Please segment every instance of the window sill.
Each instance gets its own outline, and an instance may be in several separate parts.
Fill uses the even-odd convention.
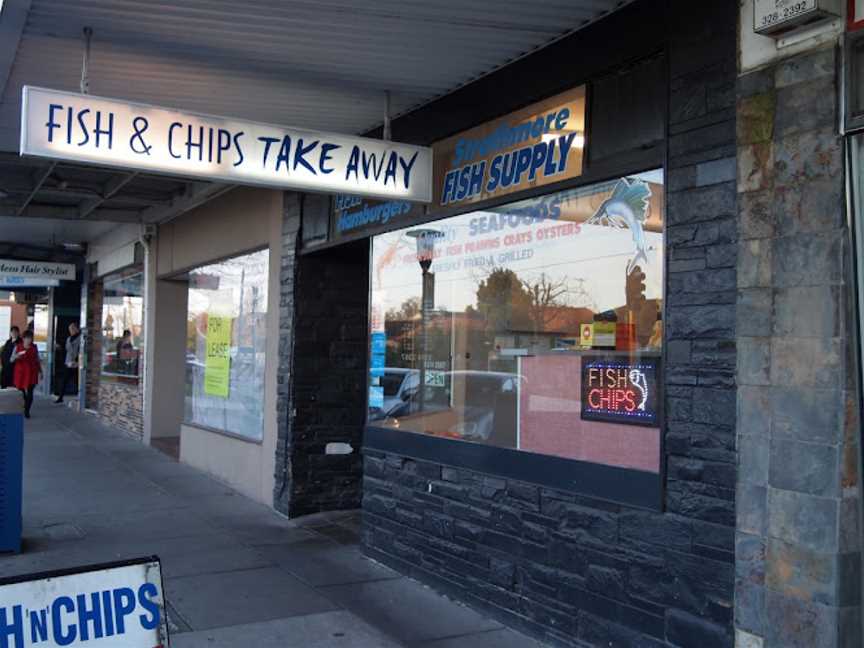
[[[525,482],[636,508],[659,511],[663,508],[663,474],[612,466],[439,437],[406,431],[366,426],[364,438],[364,450],[385,452],[491,475]]]
[[[253,445],[263,445],[263,439],[258,439],[246,436],[236,433],[195,423],[183,419],[181,425],[184,426],[226,437]]]

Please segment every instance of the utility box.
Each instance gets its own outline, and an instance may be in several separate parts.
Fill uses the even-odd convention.
[[[841,0],[754,0],[754,31],[758,34],[774,37],[780,37],[794,29],[810,25],[828,19],[843,17],[843,8]]]
[[[23,421],[21,399],[17,392],[0,391],[0,552],[20,552],[22,529]]]

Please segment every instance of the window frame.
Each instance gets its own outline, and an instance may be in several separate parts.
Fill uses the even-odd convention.
[[[266,314],[265,322],[269,330],[270,305],[271,291],[273,287],[270,280],[272,257],[270,245],[263,245],[229,254],[185,268],[182,272],[171,277],[174,281],[183,281],[186,285],[187,297],[186,317],[185,321],[187,325],[189,320],[188,299],[188,292],[191,288],[189,282],[190,274],[199,269],[209,266],[217,265],[233,259],[250,256],[262,252],[266,252],[268,265],[267,276]],[[263,446],[266,434],[267,421],[266,416],[266,389],[262,393],[262,410],[264,414],[262,418],[261,438],[256,438],[232,431],[218,428],[190,420],[187,415],[186,408],[186,395],[184,391],[184,398],[183,415],[181,421],[182,426],[218,435],[253,445]],[[265,348],[264,376],[265,388],[266,388],[267,369],[271,359],[267,356]],[[185,373],[187,364],[184,360],[184,371]],[[184,377],[184,390],[187,385]],[[184,350],[188,352],[188,348],[184,346]]]
[[[107,284],[122,281],[140,275],[142,279],[141,295],[135,297],[141,300],[142,323],[142,340],[146,341],[146,319],[145,290],[143,286],[145,269],[142,265],[136,264],[101,277],[101,298],[99,324],[100,351],[99,356],[99,380],[117,385],[136,386],[142,385],[143,373],[143,363],[145,359],[145,349],[138,349],[139,354],[137,363],[138,371],[135,375],[109,372],[105,371],[106,338],[104,334],[105,292]]]
[[[384,428],[368,421],[369,384],[367,367],[363,452],[377,453],[386,452],[472,471],[509,478],[617,504],[654,511],[664,511],[666,478],[665,439],[667,430],[666,405],[667,328],[668,316],[668,205],[669,201],[668,180],[669,173],[664,140],[659,147],[628,152],[625,157],[631,163],[622,165],[620,157],[608,164],[602,163],[585,169],[582,176],[539,188],[535,188],[451,209],[430,210],[425,217],[409,223],[401,222],[384,230],[365,234],[370,242],[368,251],[370,272],[373,264],[373,237],[413,226],[426,225],[452,217],[497,207],[652,171],[661,171],[664,181],[663,222],[664,265],[663,273],[661,315],[663,322],[663,342],[658,359],[659,439],[660,470],[656,473],[501,447],[407,431]],[[371,351],[372,334],[370,325],[367,329],[366,360],[368,364]],[[372,285],[370,281],[368,303],[372,304]],[[590,156],[590,148],[586,148],[586,156]],[[590,112],[585,119],[590,124]],[[347,238],[335,244],[347,243]]]

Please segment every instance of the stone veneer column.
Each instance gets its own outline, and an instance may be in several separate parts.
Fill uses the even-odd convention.
[[[87,312],[85,326],[86,339],[85,343],[86,365],[85,409],[94,410],[98,409],[98,399],[102,361],[102,348],[101,317],[103,301],[103,285],[101,279],[97,279],[90,282],[88,289]]]
[[[364,242],[344,245],[337,249],[300,256],[296,254],[300,211],[321,208],[320,201],[287,195],[284,220],[280,325],[279,428],[277,455],[275,507],[292,517],[327,510],[356,508],[360,506],[362,471],[361,447],[365,417],[368,286],[368,245]]]
[[[859,454],[853,312],[849,235],[845,220],[843,150],[836,126],[838,57],[833,46],[793,58],[738,79],[738,181],[739,203],[738,303],[738,454],[736,561],[736,635],[739,648],[805,648],[861,646],[861,549],[858,528]]]
[[[293,365],[295,320],[294,307],[294,292],[296,260],[301,217],[301,198],[299,194],[285,192],[284,197],[284,206],[280,276],[279,359],[277,383],[277,440],[275,469],[274,508],[286,514],[290,513],[292,477],[290,459],[292,445],[291,441],[294,403],[293,398]]]

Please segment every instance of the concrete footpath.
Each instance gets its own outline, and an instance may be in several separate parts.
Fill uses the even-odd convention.
[[[95,419],[41,399],[34,405],[33,418],[25,423],[24,552],[20,555],[0,555],[0,577],[152,555],[162,558],[173,647],[180,648],[365,648],[369,647],[478,648],[532,648],[540,645],[365,557],[358,547],[360,521],[358,512],[330,513],[289,521],[201,473],[98,423]]]

